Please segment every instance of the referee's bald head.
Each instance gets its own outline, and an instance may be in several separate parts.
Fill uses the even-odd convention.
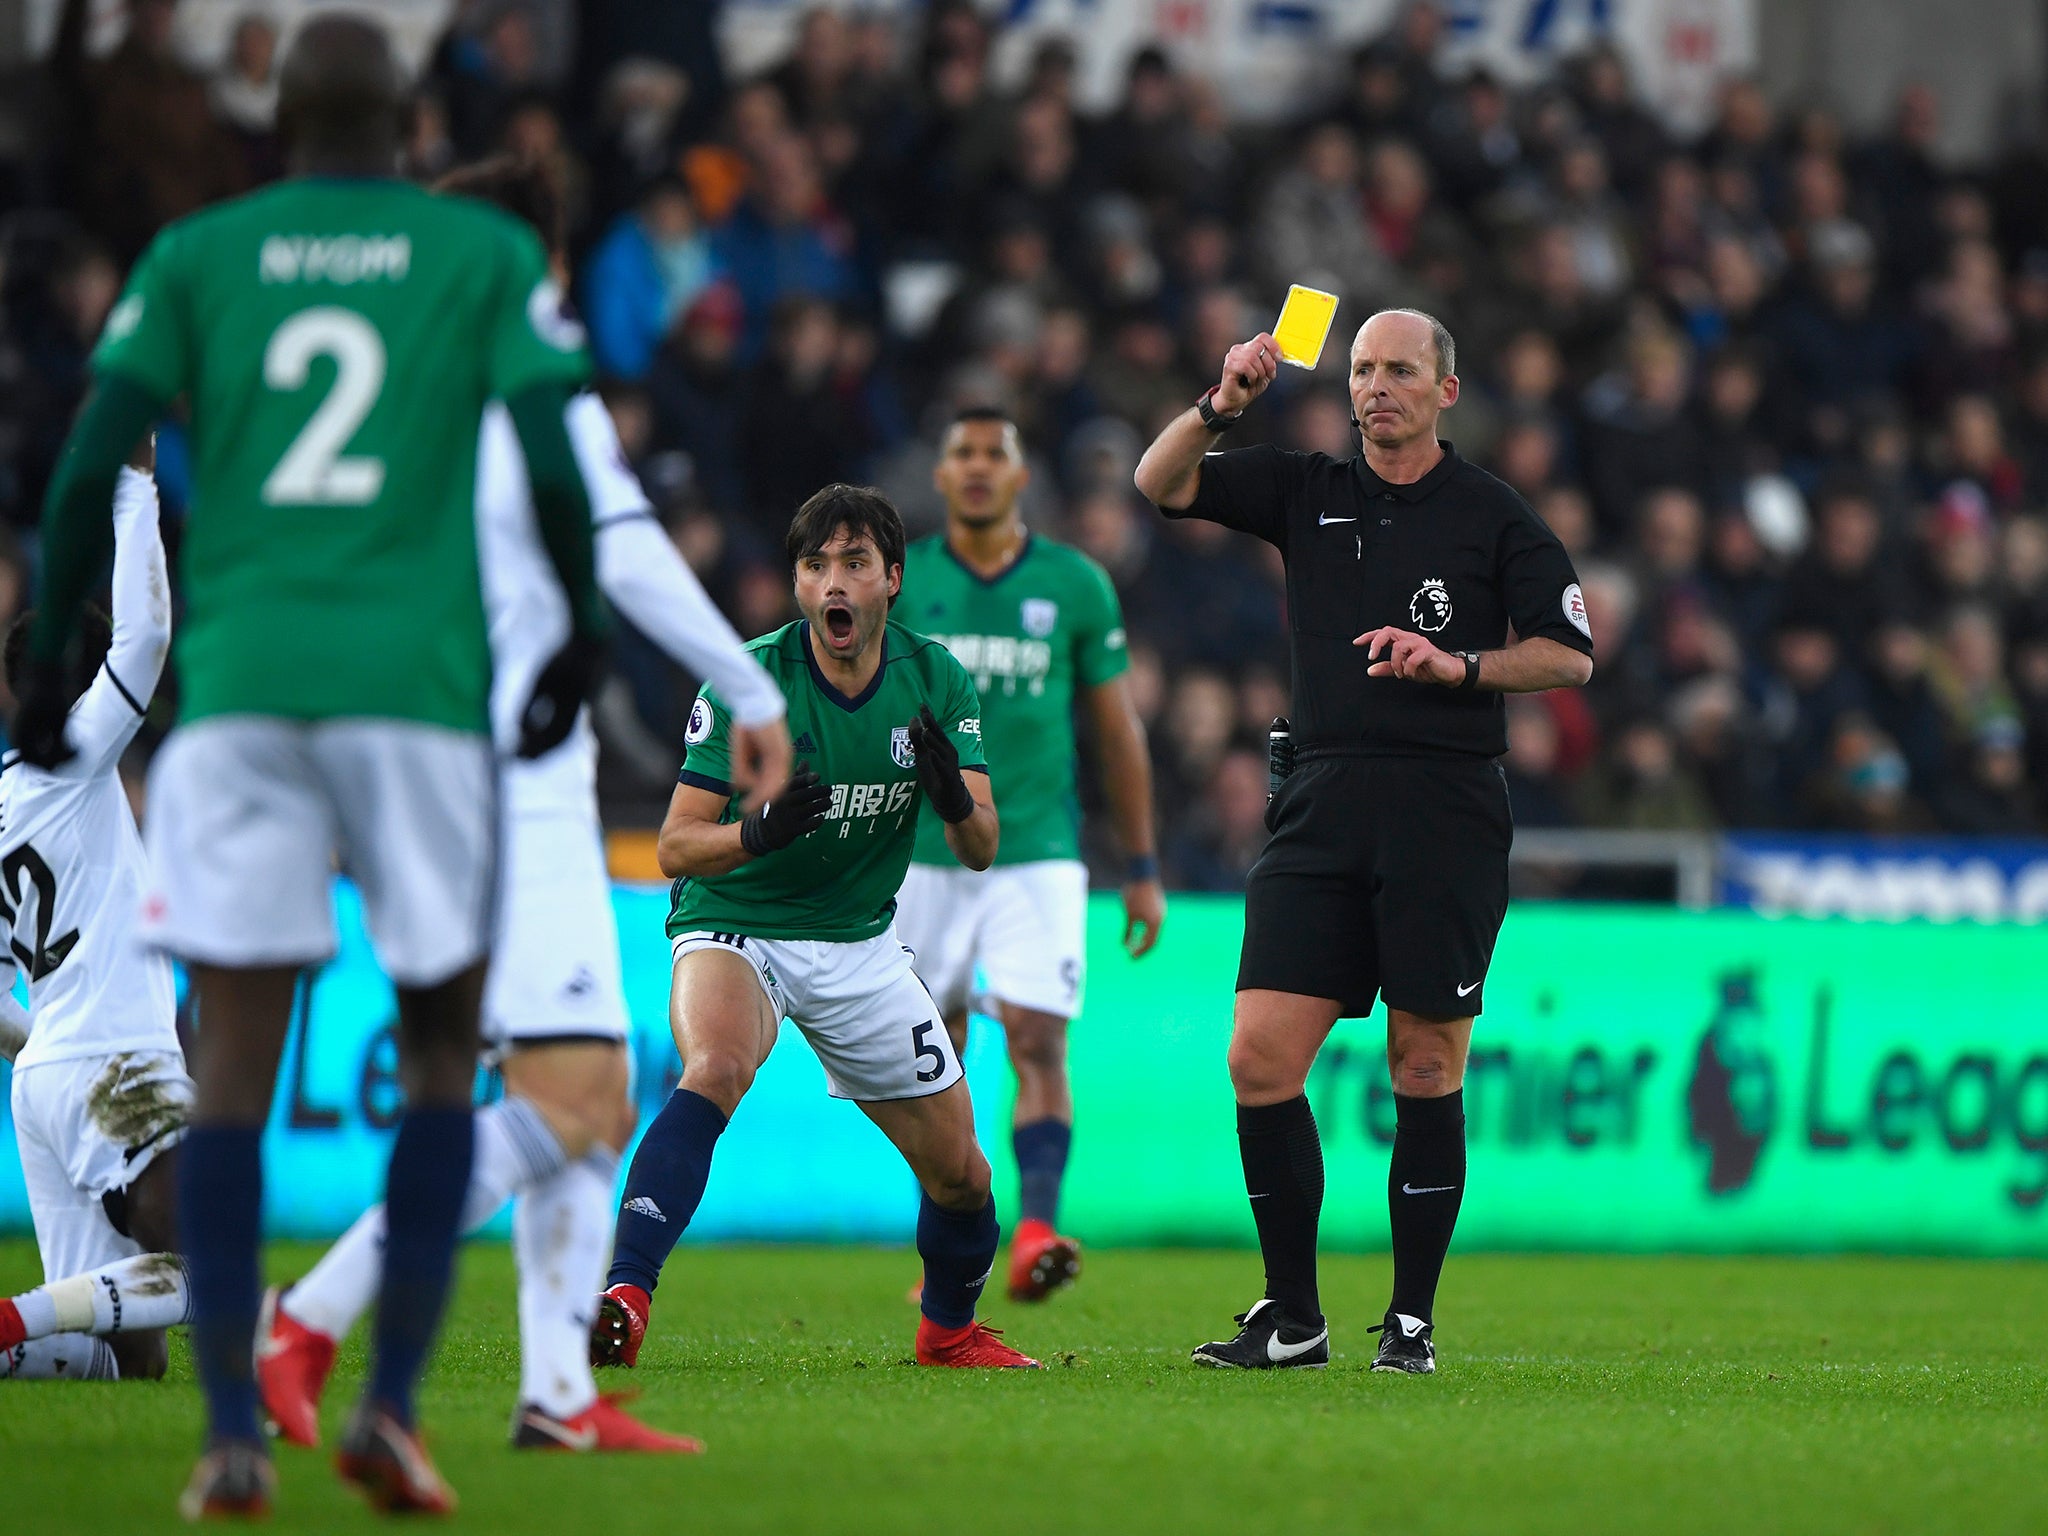
[[[1448,329],[1440,319],[1421,310],[1410,308],[1393,308],[1378,311],[1368,317],[1355,335],[1351,351],[1355,357],[1368,329],[1375,321],[1388,316],[1408,317],[1420,322],[1429,329],[1435,360],[1435,378],[1440,382],[1456,372],[1456,343]]]

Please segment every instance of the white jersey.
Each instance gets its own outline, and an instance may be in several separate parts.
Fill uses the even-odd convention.
[[[143,847],[118,769],[119,758],[136,733],[161,675],[170,641],[170,600],[154,482],[146,475],[123,468],[116,493],[111,645],[105,663],[70,713],[67,738],[77,755],[53,771],[30,766],[8,753],[0,782],[0,992],[25,973],[29,990],[28,1038],[16,1061],[17,1069],[79,1057],[148,1049],[178,1054],[172,965],[168,957],[139,943],[136,928],[147,882]]]
[[[525,462],[507,409],[495,400],[487,407],[480,432],[476,495],[482,579],[494,668],[491,710],[494,738],[507,763],[504,785],[507,807],[512,813],[562,811],[590,817],[595,789],[596,745],[587,709],[564,744],[537,760],[515,759],[520,717],[538,674],[569,633],[569,610],[535,526]],[[780,718],[786,706],[772,679],[744,650],[739,637],[709,599],[664,531],[625,459],[606,406],[588,391],[571,399],[565,422],[583,474],[595,529],[598,584],[613,606],[676,661],[720,690],[743,725]]]

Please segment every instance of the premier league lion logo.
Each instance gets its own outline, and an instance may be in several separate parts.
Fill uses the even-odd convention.
[[[1410,619],[1422,632],[1435,633],[1442,631],[1449,623],[1453,613],[1453,606],[1445,583],[1439,579],[1426,579],[1410,600]]]

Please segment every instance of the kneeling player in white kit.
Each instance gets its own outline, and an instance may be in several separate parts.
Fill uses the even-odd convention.
[[[636,1125],[629,1094],[628,1023],[596,795],[596,741],[586,714],[565,744],[533,761],[510,760],[521,708],[535,676],[567,631],[567,610],[537,540],[519,444],[504,406],[493,403],[482,422],[477,481],[480,552],[494,669],[493,716],[504,761],[501,902],[483,1008],[483,1037],[500,1055],[507,1096],[478,1115],[475,1163],[463,1214],[464,1231],[475,1230],[516,1194],[514,1245],[520,1280],[522,1387],[511,1436],[515,1448],[671,1452],[699,1451],[698,1441],[645,1427],[596,1391],[586,1351],[594,1295],[605,1271],[619,1158]],[[601,590],[616,609],[678,662],[732,697],[741,740],[740,778],[765,793],[789,775],[784,699],[683,563],[630,471],[604,403],[588,392],[572,399],[566,419],[590,497]],[[266,1407],[288,1439],[316,1445],[318,1400],[342,1339],[377,1295],[384,1223],[381,1205],[362,1217],[303,1281],[268,1298],[258,1371]],[[528,218],[559,254],[549,189],[537,171],[499,160],[453,174],[441,187],[484,197]]]
[[[49,771],[9,756],[0,778],[0,989],[0,1052],[14,1059],[11,1102],[26,1189],[46,1278],[45,1285],[0,1303],[0,1378],[162,1377],[167,1364],[163,1329],[187,1321],[189,1294],[174,1238],[174,1152],[185,1133],[193,1091],[175,1029],[175,992],[170,960],[138,945],[135,928],[146,879],[142,843],[117,769],[161,676],[170,638],[170,602],[147,452],[119,476],[115,498],[112,627],[87,625],[86,665],[98,664],[66,722],[75,757]],[[22,616],[8,636],[5,661],[10,680],[19,678],[31,615]],[[10,994],[18,971],[26,971],[31,1003],[25,1016]]]

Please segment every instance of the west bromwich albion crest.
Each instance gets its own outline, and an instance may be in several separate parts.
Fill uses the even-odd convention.
[[[1047,638],[1055,631],[1058,617],[1058,604],[1050,599],[1034,597],[1022,600],[1020,618],[1022,627],[1028,636],[1039,639]]]
[[[915,767],[915,752],[910,740],[910,732],[907,726],[892,727],[891,736],[891,757],[897,765],[906,769]]]

